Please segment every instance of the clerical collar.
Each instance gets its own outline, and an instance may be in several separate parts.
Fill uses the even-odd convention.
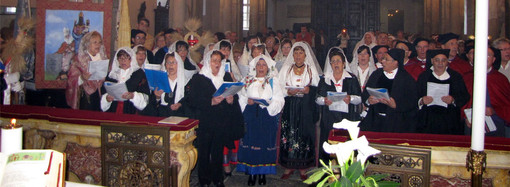
[[[398,71],[398,68],[395,69],[389,72],[383,71],[384,75],[389,79],[394,79]]]
[[[437,75],[434,70],[432,66],[431,68],[433,76],[439,80],[443,81],[449,79],[450,77],[449,73],[447,71],[448,68],[445,69],[445,72],[441,75]]]

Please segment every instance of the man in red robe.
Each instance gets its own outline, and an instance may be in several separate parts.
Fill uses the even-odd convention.
[[[306,26],[301,26],[301,32],[297,34],[296,35],[296,42],[301,41],[307,42],[311,47],[312,45],[312,36],[308,31],[308,30]]]
[[[426,63],[426,54],[429,47],[429,42],[427,39],[423,38],[418,38],[413,42],[414,48],[415,46],[417,56],[410,59],[408,63],[404,67],[409,74],[416,80],[417,80],[420,74],[425,71]]]
[[[486,116],[491,116],[497,128],[495,132],[488,133],[485,135],[501,136],[510,137],[510,127],[510,83],[506,77],[496,69],[493,65],[497,59],[499,60],[500,51],[494,48],[489,48],[487,54],[488,58],[487,67],[487,87],[486,112]],[[472,108],[473,88],[474,76],[473,71],[467,72],[464,77],[465,79],[467,89],[471,96],[470,100],[463,109],[466,108]],[[468,127],[472,127],[470,123],[466,121],[468,126]]]
[[[458,45],[457,40],[458,42],[459,35],[452,33],[447,33],[439,36],[438,40],[441,44],[441,48],[444,49],[449,49],[450,53],[448,58],[450,63],[448,67],[452,69],[463,75],[472,70],[472,68],[467,61],[466,61],[462,59],[458,56]]]

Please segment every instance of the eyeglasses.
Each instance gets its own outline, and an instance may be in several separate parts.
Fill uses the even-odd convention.
[[[146,39],[146,37],[141,37],[137,36],[134,38],[139,39]]]
[[[339,59],[340,60],[334,60],[330,62],[331,64],[336,63],[342,63],[343,61]]]
[[[132,60],[131,59],[130,57],[121,56],[121,57],[117,59],[120,61]]]

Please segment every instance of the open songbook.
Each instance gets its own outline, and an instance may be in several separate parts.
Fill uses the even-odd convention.
[[[224,82],[217,90],[213,95],[213,97],[221,96],[226,97],[232,95],[234,95],[242,89],[245,84],[242,82]]]
[[[385,98],[385,99],[389,99],[389,97],[388,90],[385,88],[373,88],[367,87],[366,89],[371,96],[373,96],[378,99]]]
[[[345,92],[334,92],[328,91],[327,94],[328,101],[329,100],[333,102],[335,102],[342,101],[347,95],[347,93]]]
[[[269,101],[264,99],[258,98],[248,98],[251,99],[256,103],[260,105],[267,106],[269,106]]]
[[[128,91],[125,83],[116,83],[107,81],[103,83],[108,94],[113,96],[114,97],[116,101],[124,101],[127,99],[122,98],[122,95]]]
[[[171,89],[169,85],[168,74],[164,71],[159,70],[160,66],[161,65],[148,64],[146,65],[145,66],[145,72],[146,76],[149,86],[150,90],[154,90],[158,87],[158,90],[162,90],[166,93],[171,93]]]
[[[63,186],[65,178],[64,176],[65,172],[65,154],[52,150],[22,150],[12,153],[0,153],[0,186],[53,186]]]

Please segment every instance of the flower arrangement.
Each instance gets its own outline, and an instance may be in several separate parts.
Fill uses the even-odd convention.
[[[323,167],[308,172],[313,173],[304,183],[311,184],[315,182],[319,182],[316,186],[340,186],[344,187],[359,186],[375,187],[382,186],[399,186],[398,183],[390,181],[380,181],[389,175],[385,174],[380,174],[367,176],[363,176],[367,166],[366,160],[371,156],[380,153],[380,151],[369,146],[368,141],[365,136],[358,137],[360,130],[359,126],[359,121],[354,122],[345,119],[340,122],[333,125],[334,128],[339,129],[346,129],[349,133],[351,140],[345,142],[332,145],[326,142],[323,145],[325,152],[332,154],[336,154],[337,160],[339,165],[332,165],[331,160],[327,166],[321,159],[320,162]],[[334,171],[340,169],[341,176],[337,177]],[[355,155],[355,151],[357,151],[357,155]]]

